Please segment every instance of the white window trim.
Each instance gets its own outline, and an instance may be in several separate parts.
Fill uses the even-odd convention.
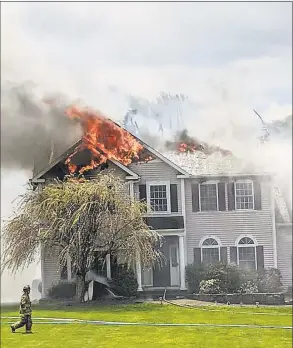
[[[255,207],[254,190],[254,184],[252,180],[248,179],[244,179],[242,180],[238,180],[234,181],[234,194],[235,210],[240,211],[254,211]],[[250,183],[252,186],[252,198],[253,208],[247,209],[239,209],[237,208],[236,191],[236,184],[238,183]]]
[[[222,245],[222,244],[219,238],[215,236],[206,236],[201,239],[199,244],[201,251],[201,260],[203,260],[203,255],[202,253],[203,249],[213,249],[218,248],[219,252],[219,261],[221,260],[220,249]],[[217,241],[218,245],[203,245],[203,243],[206,239],[210,239],[209,238],[213,239]]]
[[[218,185],[219,181],[213,180],[209,180],[211,181],[206,181],[202,183],[199,183],[199,211],[201,212],[207,213],[212,212],[218,212],[219,210],[219,204],[218,199],[219,201],[218,192]],[[201,189],[200,191],[201,185],[208,185],[210,184],[215,184],[216,186],[216,193],[217,209],[215,210],[204,210],[202,211],[201,206]]]
[[[147,204],[148,214],[157,215],[162,215],[171,214],[171,202],[170,185],[170,181],[148,181],[146,182],[147,190]],[[166,186],[167,202],[167,211],[153,211],[151,210],[150,199],[150,187],[153,186],[158,186],[160,185],[164,185]]]
[[[254,247],[255,257],[255,270],[257,270],[257,257],[256,248],[258,245],[257,241],[256,240],[253,236],[249,235],[240,235],[237,239],[235,243],[235,245],[237,248],[237,264],[239,267],[239,248],[252,247]],[[253,240],[254,244],[242,244],[240,245],[239,243],[242,238],[243,238],[245,237],[249,238]]]

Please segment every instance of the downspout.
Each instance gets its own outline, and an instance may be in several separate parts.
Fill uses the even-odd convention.
[[[45,290],[45,267],[44,261],[45,255],[45,251],[43,246],[40,242],[39,248],[40,252],[41,266],[41,275],[42,289],[41,294],[42,298],[44,298],[46,297]],[[40,192],[43,188],[44,182],[46,180],[42,179],[44,180],[40,182],[38,180],[36,183],[38,192],[39,190]]]
[[[45,297],[45,284],[44,279],[45,275],[44,262],[44,249],[42,245],[40,243],[40,249],[41,265],[41,275],[42,289],[41,294],[43,300]]]
[[[275,207],[275,203],[274,190],[272,184],[271,185],[271,205],[272,223],[272,228],[273,246],[273,256],[274,268],[277,268],[277,243],[276,226]]]
[[[184,224],[184,238],[185,258],[185,266],[187,266],[187,246],[186,229],[186,208],[185,191],[185,178],[181,178],[180,180],[181,188],[181,206],[183,218]]]
[[[143,291],[142,286],[142,272],[141,267],[140,256],[137,252],[136,261],[136,273],[138,286],[137,291],[139,291],[139,292]],[[134,184],[135,182],[139,182],[139,179],[138,179],[134,181],[132,179],[129,183],[130,187],[129,191],[130,193],[130,197],[133,199],[135,199],[134,190]]]

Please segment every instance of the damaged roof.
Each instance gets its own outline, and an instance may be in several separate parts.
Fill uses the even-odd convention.
[[[205,176],[235,174],[264,174],[261,170],[251,163],[247,163],[241,159],[234,156],[233,155],[225,156],[218,152],[210,155],[206,155],[201,152],[196,152],[180,153],[170,152],[168,153],[164,153],[164,156],[179,166],[193,176]]]

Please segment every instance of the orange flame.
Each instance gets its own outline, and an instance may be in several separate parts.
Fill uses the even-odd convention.
[[[129,133],[101,114],[101,113],[92,111],[88,109],[81,109],[72,105],[66,111],[67,116],[72,119],[80,121],[83,131],[83,135],[82,140],[73,153],[66,160],[66,164],[70,173],[75,173],[77,170],[77,166],[72,161],[73,156],[86,149],[89,150],[92,156],[91,162],[87,165],[82,167],[79,171],[80,174],[88,170],[93,169],[111,159],[118,161],[125,165],[129,165],[135,159],[139,159],[139,153],[143,150],[143,146]]]
[[[228,156],[232,155],[232,152],[228,150],[220,148],[221,147],[216,146],[212,146],[205,144],[207,143],[199,144],[196,145],[192,144],[180,143],[178,146],[178,151],[181,152],[195,152],[199,151],[205,153],[203,154],[209,155],[213,154],[215,152],[219,152],[224,156]]]

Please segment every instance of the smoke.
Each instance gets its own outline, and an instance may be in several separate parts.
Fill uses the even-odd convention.
[[[132,110],[136,111],[124,118],[123,126],[134,134],[150,145],[162,152],[178,150],[178,144],[182,142],[207,154],[218,152],[225,156],[230,153],[243,159],[243,167],[256,165],[258,171],[276,173],[279,182],[290,198],[292,189],[291,179],[292,175],[292,133],[291,129],[292,121],[292,116],[270,122],[268,126],[271,136],[268,143],[261,144],[259,139],[262,134],[262,126],[257,118],[253,118],[253,112],[245,107],[238,111],[238,118],[234,119],[235,111],[229,102],[226,106],[227,96],[211,108],[195,102],[182,94],[172,95],[162,92],[156,100],[149,100],[136,96],[124,95],[124,101],[123,106],[127,105]],[[7,83],[2,86],[1,97],[1,160],[2,168],[20,168],[26,170],[32,170],[35,162],[49,164],[50,158],[59,156],[75,143],[82,136],[82,130],[79,123],[68,118],[64,112],[68,105],[81,104],[80,100],[71,100],[61,93],[49,94],[43,92],[31,83],[26,83],[15,85]],[[111,103],[115,103],[117,92],[112,95]],[[125,114],[125,110],[120,109],[120,115]],[[218,117],[214,116],[217,110]]]
[[[60,154],[73,144],[81,135],[81,130],[79,124],[71,120],[65,115],[64,111],[70,100],[63,95],[59,94],[45,95],[31,83],[25,83],[20,85],[16,85],[9,83],[2,85],[1,96],[1,162],[2,168],[32,170],[35,160],[44,158],[48,160],[52,149],[56,154]],[[50,145],[54,144],[54,148]]]
[[[249,107],[240,100],[232,100],[227,93],[207,103],[200,103],[181,95],[172,95],[164,93],[157,100],[149,101],[143,98],[130,96],[128,100],[129,106],[136,109],[136,113],[132,118],[132,123],[137,125],[131,129],[136,128],[139,136],[148,143],[162,151],[178,151],[178,146],[181,141],[198,149],[207,154],[215,152],[222,153],[223,159],[227,152],[222,150],[228,150],[235,156],[241,159],[243,163],[243,170],[248,167],[260,172],[270,172],[276,174],[276,183],[292,206],[292,115],[279,114],[290,110],[274,107],[273,112],[275,119],[268,117],[267,127],[270,133],[268,141],[262,144],[261,139],[265,132],[261,123],[253,111],[253,104]],[[268,104],[266,112],[261,114],[266,122],[266,116],[272,113]]]

